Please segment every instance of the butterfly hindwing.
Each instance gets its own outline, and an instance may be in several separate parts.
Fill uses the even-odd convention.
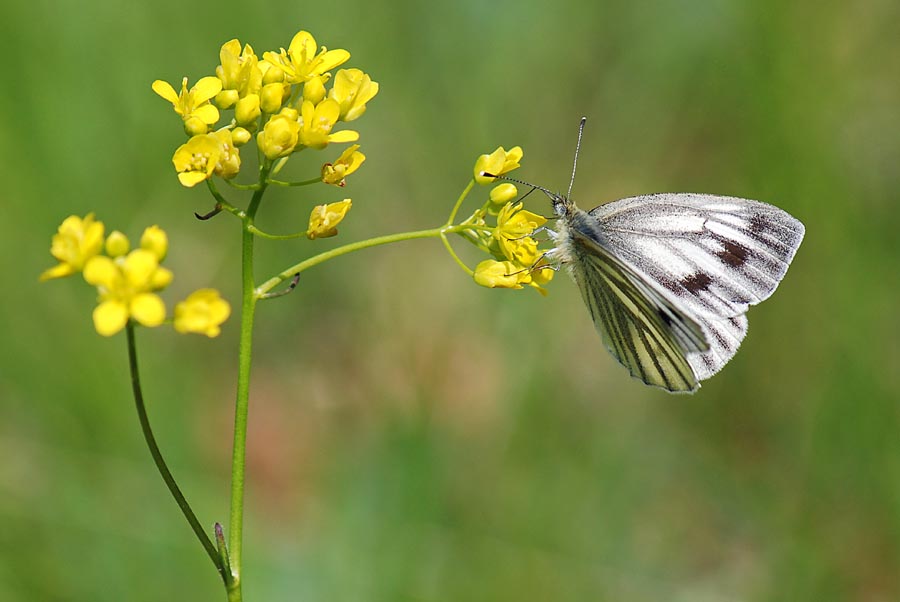
[[[576,229],[571,231],[571,247],[568,251],[572,259],[567,264],[580,289],[595,325],[609,351],[635,377],[647,384],[660,387],[673,392],[693,392],[699,385],[699,379],[687,357],[688,353],[706,353],[710,351],[703,329],[652,285],[641,280],[629,266],[610,254],[588,235]]]

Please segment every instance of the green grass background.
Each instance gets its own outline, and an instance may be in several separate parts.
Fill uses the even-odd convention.
[[[266,198],[260,226],[280,233],[303,228],[311,204],[352,196],[355,205],[338,240],[260,243],[258,270],[261,277],[338,243],[442,223],[479,153],[520,144],[526,153],[519,176],[555,189],[566,187],[578,117],[589,117],[574,198],[585,208],[624,196],[659,191],[699,191],[763,199],[804,220],[808,236],[774,298],[750,312],[750,333],[737,357],[693,397],[672,397],[633,382],[602,348],[572,283],[560,276],[547,297],[475,287],[435,241],[417,241],[352,255],[308,272],[294,295],[259,306],[252,388],[245,560],[245,600],[376,601],[624,600],[628,601],[900,600],[900,372],[898,196],[900,185],[900,5],[892,1],[632,1],[313,3],[4,1],[0,7],[0,45],[6,66],[0,101],[3,293],[0,308],[0,601],[222,600],[216,575],[159,479],[143,444],[129,393],[124,335],[104,340],[91,330],[94,293],[76,279],[38,285],[54,229],[65,216],[93,211],[109,226],[134,236],[154,222],[170,234],[171,302],[197,287],[213,285],[237,302],[239,228],[228,215],[200,224],[191,214],[211,207],[208,194],[178,185],[169,158],[182,139],[177,116],[149,89],[152,80],[211,74],[221,43],[236,36],[261,51],[286,45],[298,29],[310,29],[321,45],[346,48],[382,88],[358,126],[368,161],[346,188],[281,191]],[[169,462],[204,523],[227,522],[230,442],[238,322],[232,317],[219,340],[177,336],[163,329],[138,333],[151,420]],[[292,167],[299,179],[325,158],[320,154]]]

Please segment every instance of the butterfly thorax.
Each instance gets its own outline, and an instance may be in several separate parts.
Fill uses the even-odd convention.
[[[558,246],[551,252],[551,257],[560,264],[568,266],[570,270],[578,263],[577,259],[584,253],[583,244],[579,245],[577,241],[587,239],[603,245],[606,238],[599,225],[598,220],[576,206],[574,202],[558,194],[552,198],[554,211],[560,217],[557,221],[555,239]]]

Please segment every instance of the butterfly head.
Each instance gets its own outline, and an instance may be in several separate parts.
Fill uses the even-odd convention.
[[[575,208],[575,204],[569,198],[558,193],[551,193],[545,190],[552,203],[553,209],[557,216],[561,218],[569,217]]]

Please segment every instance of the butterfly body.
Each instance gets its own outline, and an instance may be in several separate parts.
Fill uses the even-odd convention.
[[[566,268],[578,285],[593,322],[610,353],[642,382],[673,392],[694,392],[705,379],[719,371],[735,354],[747,331],[746,310],[771,295],[786,271],[805,233],[803,224],[782,210],[761,202],[740,198],[688,193],[648,195],[623,199],[584,212],[565,196],[550,195],[559,219],[551,258]]]

